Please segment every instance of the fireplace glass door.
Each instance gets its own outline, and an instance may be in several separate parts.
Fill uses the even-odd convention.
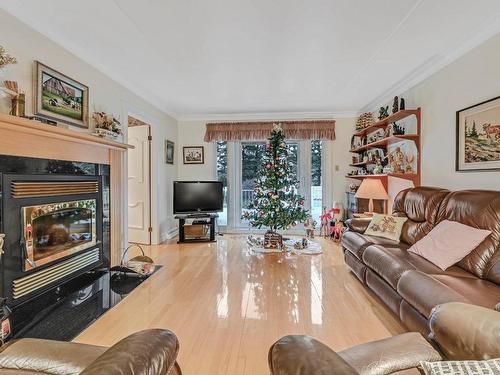
[[[26,270],[38,267],[58,259],[81,251],[96,245],[96,200],[93,199],[23,207],[22,212],[24,227],[25,256],[24,269]]]

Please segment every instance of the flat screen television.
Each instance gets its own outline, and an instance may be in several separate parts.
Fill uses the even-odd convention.
[[[219,212],[223,210],[223,186],[222,182],[214,181],[174,181],[173,200],[174,214],[204,213]]]

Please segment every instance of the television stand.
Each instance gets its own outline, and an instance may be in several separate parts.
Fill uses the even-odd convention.
[[[215,222],[218,217],[218,213],[193,213],[195,214],[176,215],[174,218],[179,220],[179,238],[178,243],[208,242],[215,242]],[[185,221],[188,219],[197,219],[190,225],[194,226],[198,226],[209,225],[209,238],[201,238],[185,239]]]

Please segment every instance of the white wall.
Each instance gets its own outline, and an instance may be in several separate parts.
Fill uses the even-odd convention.
[[[452,190],[474,188],[500,190],[500,172],[455,172],[455,147],[456,111],[495,97],[500,96],[500,35],[498,35],[471,51],[403,94],[407,101],[409,107],[422,106],[422,184],[426,185],[444,187]]]
[[[330,171],[331,175],[327,181],[330,181],[332,188],[332,202],[327,202],[329,206],[335,201],[343,202],[345,209],[346,199],[346,193],[349,183],[356,182],[351,179],[348,180],[345,176],[352,168],[348,166],[351,163],[353,154],[349,152],[350,148],[352,134],[355,132],[355,123],[356,119],[352,118],[340,118],[336,120],[336,126],[335,131],[336,135],[336,139],[328,144],[326,168],[327,170],[325,178],[328,178],[328,171]]]
[[[216,162],[215,147],[214,143],[207,143],[203,141],[205,133],[205,127],[206,121],[178,121],[178,145],[177,150],[178,180],[213,180],[216,176]],[[183,164],[183,146],[204,146],[204,156],[205,160],[204,164],[187,165]]]
[[[102,110],[113,114],[121,120],[122,124],[126,124],[127,114],[132,112],[152,125],[155,139],[153,149],[154,158],[153,163],[157,175],[156,188],[153,199],[153,205],[157,210],[155,237],[160,238],[175,228],[175,223],[171,217],[171,181],[176,178],[176,168],[163,165],[163,140],[167,137],[173,141],[177,140],[176,120],[100,72],[47,38],[0,9],[0,29],[2,37],[0,43],[6,48],[9,53],[17,58],[18,64],[9,66],[0,73],[0,80],[17,80],[22,90],[26,90],[26,114],[32,114],[32,93],[33,61],[38,60],[56,70],[76,80],[81,82],[89,87],[89,111]],[[6,98],[0,98],[0,112],[10,112],[10,100]]]

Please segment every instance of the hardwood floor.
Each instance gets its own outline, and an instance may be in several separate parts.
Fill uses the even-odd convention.
[[[396,318],[374,297],[362,285],[348,270],[344,263],[341,248],[331,240],[321,240],[325,252],[321,255],[308,255],[254,254],[247,250],[243,235],[227,235],[219,238],[217,244],[178,244],[173,241],[148,248],[149,255],[164,267],[108,312],[74,340],[78,342],[109,346],[131,333],[146,328],[167,328],[176,333],[180,342],[179,362],[185,375],[197,374],[202,375],[220,374],[231,375],[268,374],[267,351],[271,344],[285,334],[306,334],[311,335],[337,350],[357,344],[397,334],[405,331]]]

